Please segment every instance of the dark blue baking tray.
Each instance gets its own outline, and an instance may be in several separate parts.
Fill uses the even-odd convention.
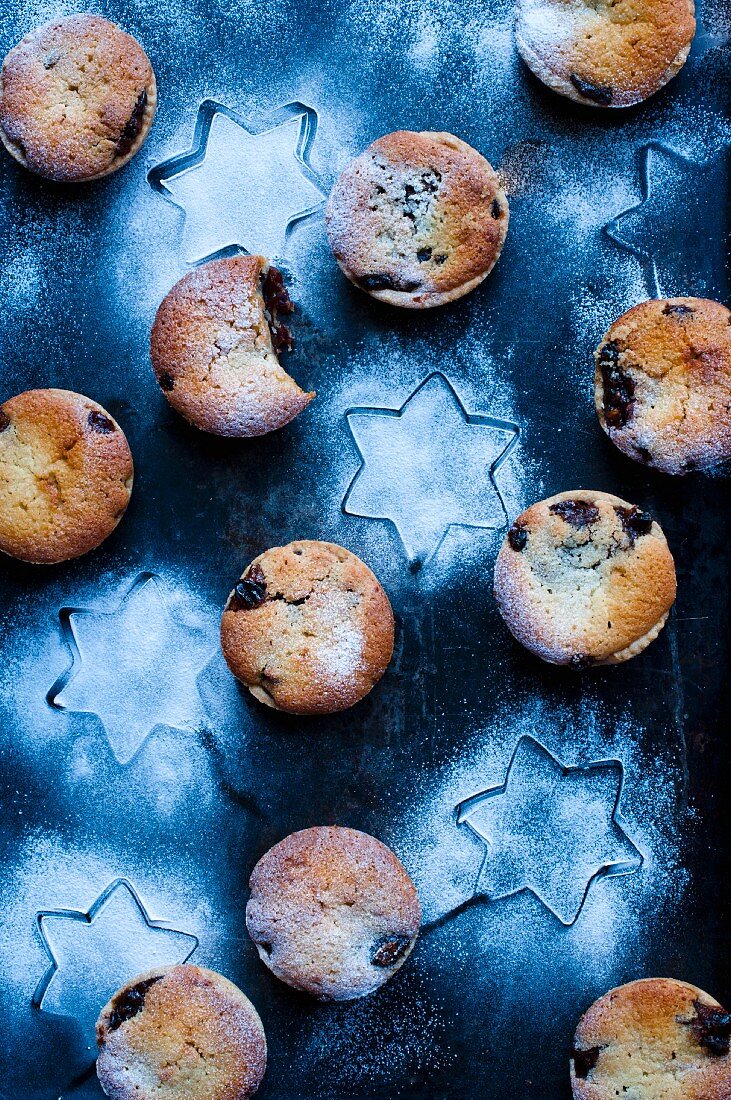
[[[93,1069],[95,1013],[117,985],[148,966],[187,958],[222,971],[249,994],[262,1016],[271,1050],[263,1098],[511,1096],[566,1100],[572,1027],[589,1002],[613,985],[648,974],[679,976],[731,1002],[729,950],[729,481],[721,474],[671,479],[631,464],[602,437],[592,409],[592,350],[616,315],[646,296],[682,293],[728,299],[729,7],[721,0],[704,4],[692,56],[677,79],[645,105],[621,113],[583,109],[548,92],[521,66],[512,41],[510,4],[492,0],[180,1],[176,5],[119,0],[101,8],[145,44],[159,78],[159,114],[144,150],[118,175],[77,189],[44,183],[1,157],[0,331],[3,399],[30,386],[83,390],[120,419],[135,453],[136,483],[129,514],[103,548],[76,563],[43,569],[2,562],[0,976],[3,1029],[0,1095],[7,1100],[99,1097]],[[492,565],[508,520],[533,500],[577,486],[607,490],[650,509],[663,525],[676,558],[680,593],[666,630],[643,655],[624,666],[578,674],[541,665],[510,639],[491,598]],[[380,134],[397,128],[452,130],[501,169],[512,207],[506,248],[492,276],[468,298],[442,309],[413,315],[384,307],[349,286],[328,253],[321,204],[341,166]],[[218,613],[235,579],[255,554],[298,536],[335,540],[359,554],[383,581],[397,613],[396,657],[382,682],[360,706],[334,718],[294,719],[264,710],[235,685],[217,652]],[[279,984],[260,963],[243,927],[248,874],[266,848],[294,829],[327,822],[363,828],[394,846],[417,882],[424,905],[425,931],[409,964],[375,996],[349,1005],[319,1005]],[[194,261],[239,249],[262,250],[280,260],[297,306],[290,371],[318,398],[290,427],[257,441],[221,441],[189,429],[167,406],[148,365],[148,334],[159,300]],[[2,52],[34,25],[72,7],[0,3]]]

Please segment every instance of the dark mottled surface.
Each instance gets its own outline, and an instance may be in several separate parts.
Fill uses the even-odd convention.
[[[374,1097],[568,1100],[571,1039],[579,1015],[611,984],[655,973],[688,979],[731,1004],[729,873],[729,487],[720,476],[670,479],[629,461],[604,438],[592,412],[593,351],[612,319],[652,289],[647,256],[622,252],[595,227],[579,236],[583,196],[612,216],[641,199],[641,148],[659,139],[697,159],[687,174],[674,158],[669,188],[655,187],[646,223],[632,223],[632,244],[654,248],[663,292],[728,297],[726,156],[702,129],[729,112],[729,47],[723,45],[723,0],[714,0],[702,15],[708,28],[681,75],[646,105],[627,111],[594,110],[553,96],[526,72],[510,49],[510,4],[390,5],[182,0],[176,6],[108,0],[100,8],[140,38],[157,70],[158,118],[142,153],[122,172],[80,188],[46,184],[0,156],[0,227],[5,245],[0,270],[0,400],[30,386],[82,389],[120,421],[137,465],[134,494],[125,520],[99,551],[76,562],[43,570],[1,563],[0,858],[3,864],[0,1091],[3,1100],[96,1097],[92,1040],[73,1018],[30,1006],[47,963],[35,925],[35,909],[64,905],[84,912],[111,879],[129,876],[157,917],[200,936],[195,960],[239,982],[262,1014],[271,1054],[261,1100]],[[186,269],[180,250],[182,216],[146,184],[147,168],[189,147],[197,105],[210,95],[263,126],[273,107],[299,97],[321,113],[312,160],[327,188],[347,159],[384,132],[401,127],[454,131],[512,174],[510,231],[497,269],[477,292],[437,312],[396,312],[348,284],[327,251],[321,215],[296,226],[284,254],[296,346],[286,368],[318,398],[295,422],[272,436],[242,442],[206,437],[177,418],[154,382],[146,344],[157,304]],[[571,712],[587,731],[579,749],[550,745],[568,763],[598,756],[631,714],[642,765],[625,776],[625,811],[640,821],[634,783],[657,776],[658,798],[683,834],[674,859],[690,873],[686,892],[660,900],[633,941],[594,942],[580,917],[572,934],[526,898],[474,907],[427,933],[396,977],[361,1005],[318,1005],[283,986],[262,965],[243,928],[247,876],[263,852],[292,829],[330,822],[365,829],[398,845],[399,822],[442,762],[457,759],[473,732],[500,720],[508,757],[523,728],[510,730],[511,716],[538,699],[548,715]],[[517,454],[530,475],[512,498],[510,521],[535,498],[582,487],[615,493],[659,519],[677,560],[679,596],[667,628],[646,653],[622,667],[574,673],[537,662],[508,636],[490,594],[492,563],[505,530],[451,533],[437,562],[413,573],[391,528],[341,514],[339,503],[359,464],[343,416],[351,404],[399,406],[433,369],[443,369],[471,409],[516,420],[524,430]],[[312,722],[265,711],[214,668],[204,690],[208,718],[187,732],[154,731],[136,760],[117,766],[95,716],[52,710],[44,695],[67,662],[59,635],[58,608],[110,601],[144,569],[159,572],[187,604],[194,591],[214,643],[219,611],[246,564],[263,549],[295,538],[330,538],[360,554],[384,582],[398,619],[395,659],[379,687],[353,711]],[[39,8],[0,3],[0,47],[7,50],[39,17]],[[509,939],[486,950],[484,936],[499,924]],[[614,879],[603,893],[621,902],[626,880]],[[430,31],[437,37],[427,68],[418,68]],[[520,966],[501,967],[508,948],[522,950]],[[44,861],[49,844],[61,854],[52,872]],[[544,930],[535,948],[529,918]],[[65,895],[53,875],[69,878]]]

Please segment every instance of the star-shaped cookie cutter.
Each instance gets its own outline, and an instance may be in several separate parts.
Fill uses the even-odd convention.
[[[318,128],[318,112],[300,101],[293,101],[272,112],[263,128],[253,128],[239,112],[213,99],[205,99],[198,109],[191,148],[158,164],[147,173],[152,188],[184,212],[184,253],[189,264],[242,251],[261,253],[270,259],[281,258],[292,227],[321,208],[327,193],[309,158]]]
[[[36,1009],[58,1015],[75,1017],[86,1030],[91,1028],[100,1010],[116,989],[139,973],[155,967],[186,962],[200,945],[197,936],[179,929],[169,921],[152,919],[133,885],[124,877],[111,881],[87,911],[64,908],[41,910],[36,915],[36,927],[49,963],[33,994],[32,1003]]]
[[[725,193],[727,176],[724,160],[725,153],[705,161],[698,161],[677,152],[661,142],[652,141],[639,150],[641,200],[619,213],[604,226],[604,233],[616,245],[634,255],[642,266],[649,292],[656,298],[681,295],[698,296],[704,294],[720,296],[726,261],[726,244],[728,236],[725,207],[717,198]]]
[[[374,407],[352,407],[345,414],[361,463],[345,494],[341,508],[346,515],[388,521],[395,526],[413,568],[418,568],[437,552],[451,526],[494,529],[507,525],[507,512],[495,475],[516,447],[522,431],[517,424],[485,414],[468,412],[450,381],[440,372],[434,372],[421,382],[400,408]]]
[[[528,890],[566,927],[572,926],[580,915],[594,882],[604,878],[628,875],[643,867],[644,855],[627,834],[620,812],[624,775],[623,763],[616,759],[597,760],[582,766],[565,766],[546,747],[528,735],[517,741],[503,784],[482,791],[461,801],[455,809],[456,824],[468,827],[487,849],[475,883],[474,896],[500,900]]]
[[[148,571],[139,574],[113,607],[61,607],[59,614],[62,633],[72,660],[47,692],[47,701],[54,709],[97,715],[118,764],[130,764],[154,729],[159,726],[194,731],[204,714],[196,685],[197,675],[210,657],[211,649],[200,630],[184,624],[171,611],[162,578]]]

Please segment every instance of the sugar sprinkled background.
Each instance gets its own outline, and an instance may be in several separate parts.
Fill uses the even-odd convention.
[[[262,1097],[529,1095],[554,1100],[567,1097],[567,1053],[576,1016],[611,983],[653,972],[687,977],[727,1000],[731,976],[725,944],[728,814],[725,735],[728,598],[725,481],[698,477],[671,483],[633,466],[608,446],[594,422],[591,351],[616,314],[653,292],[646,264],[605,237],[603,226],[642,199],[641,151],[654,140],[693,162],[710,233],[724,232],[707,163],[724,176],[729,137],[728,18],[720,1],[701,11],[704,30],[683,73],[653,101],[631,112],[603,114],[569,105],[544,91],[521,66],[513,47],[511,4],[359,0],[296,5],[289,0],[183,0],[174,7],[126,0],[81,5],[0,1],[2,49],[47,17],[94,6],[138,36],[151,54],[160,85],[160,109],[147,145],[124,172],[88,189],[54,189],[2,158],[0,293],[3,394],[46,383],[82,389],[110,409],[128,432],[136,462],[136,489],[126,519],[99,553],[42,573],[4,562],[0,609],[2,785],[0,991],[6,1025],[0,1096],[100,1096],[89,1069],[93,1054],[74,1021],[29,1006],[46,964],[35,925],[35,910],[66,906],[83,911],[118,877],[127,877],[152,913],[201,940],[194,957],[239,982],[262,1012],[271,1051]],[[511,200],[511,226],[503,257],[482,289],[453,306],[420,317],[384,309],[347,285],[330,257],[319,215],[295,225],[284,252],[299,347],[286,365],[318,398],[293,425],[269,438],[240,443],[206,439],[177,420],[154,384],[147,355],[148,332],[159,300],[185,270],[182,213],[148,187],[146,170],[189,147],[198,106],[206,96],[221,101],[262,130],[280,105],[299,99],[319,113],[312,163],[326,190],[348,159],[381,133],[399,127],[452,130],[476,146],[501,170]],[[623,815],[646,860],[640,873],[595,883],[576,924],[565,930],[532,895],[478,904],[427,932],[400,975],[370,1000],[350,1006],[315,1005],[278,984],[260,964],[242,926],[248,873],[261,853],[292,829],[331,821],[362,828],[390,842],[416,878],[431,914],[463,860],[468,892],[483,852],[451,816],[458,800],[503,778],[514,745],[533,735],[568,765],[614,754],[624,765]],[[452,528],[435,555],[413,573],[391,524],[344,515],[341,502],[361,463],[344,416],[352,406],[398,409],[435,368],[449,378],[467,409],[520,424],[522,440],[495,477],[510,517],[537,498],[582,482],[648,506],[661,518],[678,561],[680,598],[666,631],[643,656],[621,668],[572,677],[530,659],[508,637],[490,598],[492,563],[504,532]],[[395,660],[378,689],[351,713],[313,722],[278,716],[259,707],[233,682],[216,648],[218,613],[234,580],[256,553],[293,537],[333,538],[362,556],[386,585],[398,619]],[[145,569],[160,575],[178,622],[210,641],[212,655],[184,691],[202,710],[152,730],[135,758],[120,766],[96,715],[50,709],[45,694],[69,662],[57,615],[62,606],[110,607]],[[687,254],[670,254],[659,234],[659,260],[671,271],[692,271],[698,248],[682,235],[683,201],[655,208],[651,225],[673,224]],[[704,293],[728,296],[721,248],[704,268]],[[139,716],[138,701],[118,693],[118,722]]]
[[[642,752],[643,729],[627,715],[609,724],[599,706],[589,711],[568,707],[552,710],[539,701],[500,709],[489,726],[467,736],[442,764],[414,777],[422,796],[418,799],[407,796],[395,833],[417,883],[427,923],[440,922],[478,895],[477,880],[486,851],[456,820],[456,807],[468,796],[503,784],[516,744],[524,737],[534,738],[565,766],[582,766],[605,760],[620,761],[624,774],[619,810],[628,835],[641,852],[645,863],[629,878],[620,877],[595,885],[587,895],[588,912],[581,911],[573,928],[562,932],[546,910],[535,924],[542,925],[543,935],[598,944],[605,940],[606,953],[597,957],[598,966],[623,967],[620,948],[634,952],[649,913],[654,917],[672,895],[678,901],[688,875],[682,864],[682,837],[685,810],[677,811],[683,776],[671,745],[648,760]],[[495,920],[520,921],[521,916],[496,917],[497,908],[512,909],[496,902],[478,918],[486,935],[493,935]],[[559,839],[552,856],[570,879],[578,873]],[[550,818],[524,822],[526,831],[552,831]],[[628,890],[632,897],[632,921],[617,919],[625,907]],[[566,811],[581,816],[588,808],[581,799]],[[514,945],[520,943],[516,928],[504,940]],[[604,895],[606,904],[597,903],[595,895]],[[502,965],[509,966],[504,951]]]

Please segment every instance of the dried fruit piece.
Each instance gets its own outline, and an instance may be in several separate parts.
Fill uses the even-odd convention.
[[[689,1023],[700,1045],[716,1056],[728,1055],[731,1048],[731,1015],[723,1009],[707,1005],[697,999],[693,1003],[696,1015],[694,1020]]]
[[[502,212],[502,208],[498,199],[494,198],[491,204],[491,217],[494,219],[499,219]]]
[[[377,945],[371,957],[371,961],[372,965],[385,968],[392,966],[401,959],[408,948],[411,941],[408,937],[400,936],[395,937],[382,941]]]
[[[510,546],[515,552],[521,552],[526,546],[528,538],[528,534],[526,529],[521,523],[517,522],[510,527],[508,532],[507,539]]]
[[[574,1048],[571,1055],[574,1065],[574,1070],[576,1078],[586,1079],[588,1075],[596,1066],[601,1049],[600,1047],[593,1047],[585,1049],[580,1049]]]
[[[145,111],[147,104],[147,92],[143,89],[138,96],[132,114],[127,122],[117,143],[115,151],[118,156],[126,156],[131,150],[134,142],[141,130]]]
[[[395,280],[390,275],[383,273],[376,273],[363,276],[358,280],[360,285],[367,290],[391,290],[401,292],[411,292],[417,289],[421,284],[419,281],[411,279]]]
[[[127,989],[113,1002],[113,1009],[109,1019],[108,1028],[110,1032],[119,1028],[121,1024],[131,1019],[142,1010],[149,988],[161,979],[162,975],[146,979]]]
[[[404,206],[404,215],[412,221],[416,221],[416,216],[420,209],[424,209],[426,205],[424,201],[437,192],[442,176],[435,168],[420,175],[421,188],[419,189],[412,184],[407,182],[404,188],[405,199]]]
[[[109,418],[97,410],[92,410],[88,416],[88,424],[94,431],[100,434],[112,434],[115,430],[115,426]]]
[[[633,543],[640,536],[649,534],[652,528],[653,520],[651,515],[635,506],[628,508],[615,506],[615,511],[619,517],[623,528]]]
[[[678,316],[683,316],[695,314],[695,310],[691,307],[681,303],[668,303],[662,311],[664,315],[669,316],[673,315]]]
[[[432,253],[432,247],[427,247],[417,250],[417,260],[420,262],[426,262],[431,259]]]
[[[628,422],[632,415],[636,382],[619,367],[619,347],[615,341],[610,341],[600,349],[598,364],[601,371],[604,391],[603,398],[604,415],[608,426],[615,428],[621,428]]]
[[[0,407],[0,432],[5,431],[10,425],[10,419],[5,411]]]
[[[260,566],[252,566],[244,577],[236,584],[227,609],[235,611],[253,609],[264,603],[267,597],[266,579]]]
[[[289,327],[280,322],[279,313],[292,313],[295,307],[287,292],[281,272],[271,265],[262,279],[262,294],[264,301],[266,315],[270,330],[273,348],[278,354],[285,350],[294,350],[294,341]]]
[[[171,374],[168,372],[162,371],[158,377],[159,384],[164,391],[169,392],[173,390],[174,386],[174,380]]]
[[[293,351],[294,347],[294,341],[290,329],[284,324],[278,323],[270,326],[273,347],[278,354],[285,350]]]
[[[613,101],[613,90],[607,86],[597,85],[580,77],[573,72],[570,76],[571,82],[576,89],[583,97],[601,105],[607,106]]]
[[[565,500],[551,504],[549,510],[554,514],[558,515],[566,522],[575,528],[580,529],[590,525],[599,519],[599,511],[595,504],[581,500]]]
[[[263,279],[262,290],[266,308],[273,312],[293,312],[295,307],[285,287],[282,273],[276,268],[270,265]]]

